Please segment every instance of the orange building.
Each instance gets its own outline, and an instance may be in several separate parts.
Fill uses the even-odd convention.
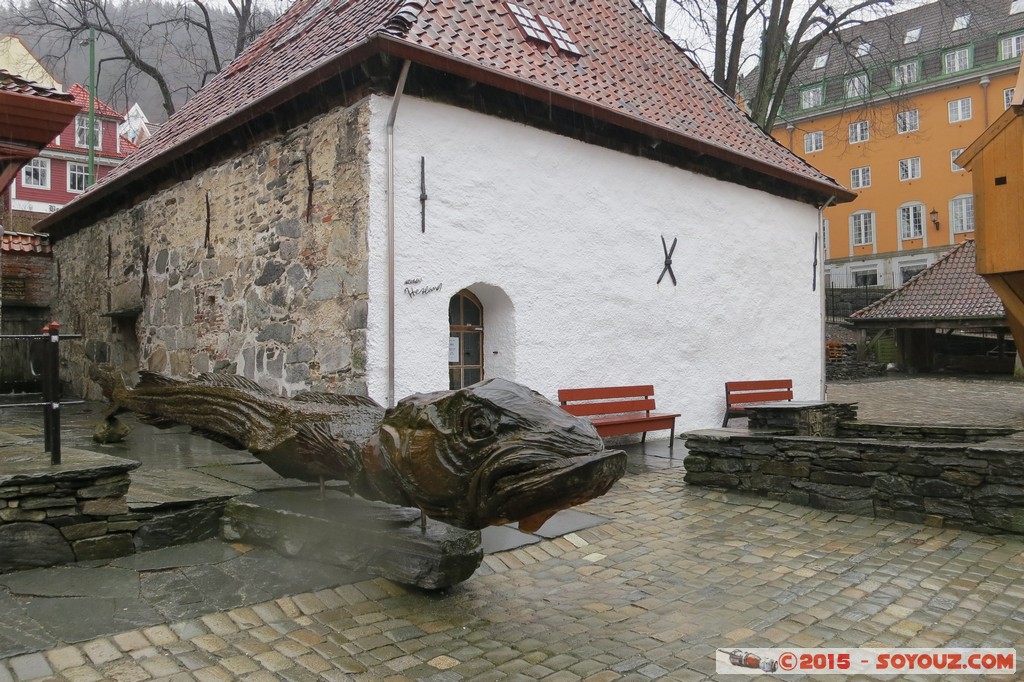
[[[970,174],[954,161],[1010,104],[1024,47],[1024,0],[943,0],[844,30],[839,36],[825,38],[813,49],[788,89],[773,136],[808,162],[856,192],[858,199],[826,209],[826,278],[832,285],[897,287],[974,232],[974,198]]]

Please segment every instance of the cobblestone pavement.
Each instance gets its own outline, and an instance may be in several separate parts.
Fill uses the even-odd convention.
[[[930,376],[909,378],[904,377],[855,382],[837,382],[828,384],[828,398],[833,402],[859,402],[859,419],[867,421],[880,421],[933,424],[1013,425],[1024,428],[1024,381],[996,379],[969,379]]]
[[[579,508],[612,520],[608,523],[512,551],[488,555],[476,577],[441,594],[410,590],[381,579],[360,581],[0,660],[0,682],[11,680],[368,680],[454,682],[465,680],[713,680],[715,648],[770,647],[1016,647],[1024,654],[1024,538],[984,535],[832,513],[741,495],[684,486],[681,468],[649,469],[622,479],[609,494]],[[922,391],[893,382],[866,384],[872,392],[907,390],[923,404]],[[954,393],[935,402],[977,407],[986,394],[980,389],[967,400]],[[877,419],[865,398],[840,398],[843,388],[831,386],[831,399],[860,399],[863,418]],[[902,412],[902,398],[894,393],[891,399]]]

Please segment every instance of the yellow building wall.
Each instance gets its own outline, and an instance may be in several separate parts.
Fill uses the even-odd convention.
[[[953,234],[950,216],[950,201],[955,197],[973,193],[970,173],[964,170],[953,171],[951,161],[951,150],[967,148],[1004,109],[1004,90],[1015,86],[1016,74],[993,76],[987,88],[975,81],[903,98],[889,100],[857,109],[852,108],[815,119],[801,121],[791,130],[781,126],[772,133],[781,143],[844,186],[851,187],[851,170],[863,166],[871,167],[871,187],[856,190],[860,194],[855,201],[828,208],[823,214],[829,225],[827,257],[831,259],[888,254],[952,245],[973,234]],[[898,226],[898,208],[909,201],[925,204],[923,239],[901,241]],[[853,247],[849,216],[863,210],[875,211],[874,245]],[[948,120],[948,102],[967,97],[972,98],[972,119],[952,124]],[[919,130],[899,135],[896,131],[896,112],[913,109],[919,110]],[[920,156],[921,178],[913,180],[899,181],[899,160]],[[869,141],[849,144],[849,124],[867,119],[869,126]],[[824,131],[824,150],[804,153],[804,133]],[[938,213],[939,229],[935,228],[928,215],[934,208]]]
[[[52,89],[61,90],[61,84],[55,80],[54,76],[41,64],[18,37],[6,35],[8,36],[0,36],[0,67],[15,75],[34,81]]]

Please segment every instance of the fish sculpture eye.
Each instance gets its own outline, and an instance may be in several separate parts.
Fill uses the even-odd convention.
[[[485,408],[481,407],[471,407],[464,413],[463,420],[465,431],[469,436],[475,440],[482,440],[493,437],[497,431],[498,420],[495,415]]]

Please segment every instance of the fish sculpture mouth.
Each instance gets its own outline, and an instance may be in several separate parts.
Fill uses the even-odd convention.
[[[495,452],[475,476],[470,489],[470,509],[475,511],[476,519],[453,519],[449,522],[455,525],[481,527],[518,520],[525,531],[535,530],[555,512],[583,503],[606,493],[625,472],[627,454],[620,450],[604,450],[569,456],[551,453],[537,448],[511,446]]]

